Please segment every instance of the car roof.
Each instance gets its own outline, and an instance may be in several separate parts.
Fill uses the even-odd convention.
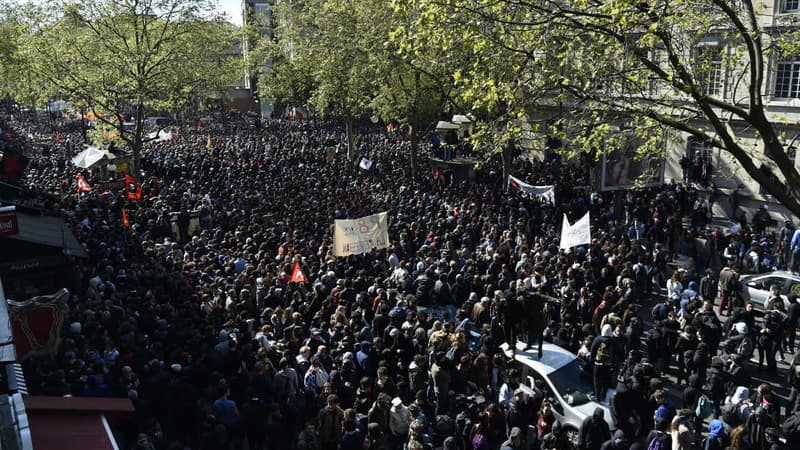
[[[542,375],[548,375],[565,366],[575,360],[577,356],[569,351],[552,343],[543,343],[543,352],[542,359],[538,358],[538,348],[535,344],[532,348],[526,350],[527,345],[522,342],[517,342],[515,352],[515,359],[520,362],[535,370]],[[506,343],[501,346],[506,353],[509,349],[508,344]]]
[[[775,277],[796,280],[800,281],[800,276],[796,275],[791,272],[787,271],[773,271],[760,274],[743,274],[740,279],[751,279],[771,277]]]

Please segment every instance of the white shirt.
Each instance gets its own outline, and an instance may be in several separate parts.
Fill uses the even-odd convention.
[[[680,300],[683,291],[683,287],[681,281],[675,281],[670,278],[667,282],[667,290],[668,298]]]
[[[509,404],[513,399],[513,394],[514,394],[513,390],[509,387],[507,383],[505,383],[501,386],[498,398],[498,403],[505,409],[507,409]]]
[[[390,421],[389,425],[392,435],[406,437],[408,432],[411,421],[411,417],[408,409],[405,405],[401,404],[397,406],[392,405],[390,409]]]

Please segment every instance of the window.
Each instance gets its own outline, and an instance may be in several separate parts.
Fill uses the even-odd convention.
[[[777,66],[774,91],[774,97],[779,98],[800,98],[800,62],[779,62]]]
[[[710,185],[713,167],[712,163],[713,147],[709,143],[690,138],[687,148],[687,154],[681,161],[685,183],[693,182],[702,184],[704,186]]]
[[[774,285],[781,287],[785,284],[785,280],[777,277],[769,277],[758,280],[755,280],[748,283],[748,287],[759,290],[765,291],[769,291],[771,286]]]
[[[722,69],[722,52],[720,48],[714,47],[699,47],[697,57],[697,65],[696,69],[702,92],[705,95],[718,97],[722,95],[723,90]]]
[[[800,0],[783,0],[783,7],[781,12],[796,12],[800,11]]]

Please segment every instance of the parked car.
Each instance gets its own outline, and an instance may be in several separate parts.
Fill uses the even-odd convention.
[[[573,443],[577,444],[578,432],[584,419],[592,416],[595,409],[599,407],[604,411],[604,418],[612,430],[617,429],[607,403],[614,391],[610,389],[606,399],[594,399],[591,375],[584,372],[582,361],[573,353],[552,343],[543,343],[543,356],[538,358],[538,348],[526,349],[526,344],[518,341],[513,359],[508,366],[520,372],[520,388],[531,396],[538,379],[540,386],[544,386],[545,392],[544,398],[549,400],[554,414]],[[501,347],[506,354],[510,356],[509,344],[505,343]]]
[[[763,310],[769,296],[770,286],[775,285],[780,287],[781,296],[786,307],[789,305],[787,296],[791,291],[800,296],[800,276],[791,273],[787,271],[774,271],[761,274],[751,274],[740,276],[741,287],[741,295],[745,302],[749,301],[753,303],[756,308]]]

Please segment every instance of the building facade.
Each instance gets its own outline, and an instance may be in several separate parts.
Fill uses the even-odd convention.
[[[244,58],[252,58],[258,43],[250,41],[250,39],[272,39],[273,8],[274,10],[275,0],[244,0],[242,4],[242,12],[243,26],[246,28],[252,27],[256,33],[249,33],[243,43],[242,49]],[[270,70],[269,61],[255,70],[247,70],[244,75],[245,79],[245,88],[249,90],[252,97],[258,104],[262,117],[272,117],[273,107],[266,99],[258,97],[258,78],[260,73],[264,73]]]
[[[714,215],[734,217],[735,206],[751,220],[754,212],[762,205],[766,205],[773,219],[779,222],[783,219],[797,220],[744,171],[740,164],[730,155],[685,133],[672,132],[673,136],[667,142],[664,181],[690,182],[709,190],[717,202]],[[764,81],[761,92],[769,120],[775,125],[790,158],[798,168],[795,146],[800,146],[800,55],[786,56],[771,51],[764,55]],[[731,103],[740,104],[746,97],[747,83],[741,80],[747,60],[738,59],[737,53],[742,51],[741,45],[731,41],[724,29],[710,32],[698,45],[696,51],[703,54],[707,65],[701,80],[703,93]],[[778,38],[796,30],[800,19],[800,0],[768,0],[757,4],[756,12],[759,25],[768,39],[764,44],[764,49],[769,49]],[[743,147],[749,150],[754,163],[768,173],[769,156],[760,137],[744,124],[731,120],[730,124]],[[729,61],[738,61],[739,66],[732,67]]]

